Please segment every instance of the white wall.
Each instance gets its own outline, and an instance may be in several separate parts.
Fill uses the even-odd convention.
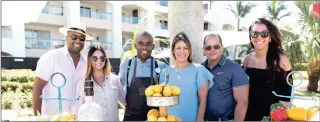
[[[94,40],[98,39],[95,37],[99,36],[99,40],[104,41],[108,40],[107,39],[106,30],[87,30],[87,33],[91,34],[94,38]]]
[[[124,14],[126,16],[132,16],[132,10],[130,10],[122,9],[122,14]]]
[[[24,28],[24,24],[15,24],[10,27],[11,28],[11,32],[12,38],[2,38],[2,51],[6,52],[10,54],[14,57],[26,57],[25,46],[25,37]]]

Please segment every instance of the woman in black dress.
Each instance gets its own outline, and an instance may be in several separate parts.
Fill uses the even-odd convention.
[[[250,44],[254,48],[254,52],[253,52],[246,56],[243,63],[245,71],[249,77],[249,100],[247,112],[246,116],[245,121],[258,121],[262,120],[263,116],[270,116],[270,108],[271,104],[279,102],[288,107],[290,99],[278,97],[271,93],[274,91],[278,94],[283,95],[290,96],[291,92],[291,86],[288,85],[286,81],[286,77],[291,71],[291,67],[288,59],[281,45],[282,37],[277,27],[271,22],[263,18],[260,18],[252,24],[249,29]]]

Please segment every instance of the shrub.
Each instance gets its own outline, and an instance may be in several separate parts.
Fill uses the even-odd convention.
[[[12,108],[14,107],[27,108],[31,108],[32,106],[32,96],[31,92],[27,93],[21,93],[23,92],[15,93],[11,91],[12,92],[7,92],[2,95],[2,109],[20,109],[18,108]],[[14,105],[19,105],[17,106]]]
[[[2,70],[2,75],[1,80],[4,81],[21,82],[19,83],[32,82],[34,79],[35,75],[34,71],[30,70],[22,69],[18,69],[20,70]]]
[[[33,82],[25,83],[13,82],[7,81],[3,81],[1,85],[1,93],[13,91],[11,92],[18,92],[27,93],[32,91],[33,87]]]

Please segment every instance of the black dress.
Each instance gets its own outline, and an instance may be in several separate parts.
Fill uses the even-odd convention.
[[[267,75],[267,70],[265,69],[250,68],[246,68],[246,73],[249,77],[249,96],[248,107],[245,119],[245,121],[261,121],[264,115],[265,116],[270,116],[270,108],[271,104],[279,102],[279,100],[284,101],[289,101],[291,100],[287,98],[283,98],[275,96],[272,92],[273,91],[280,95],[290,96],[291,94],[291,86],[288,85],[286,81],[286,76],[292,71],[288,71],[284,74],[285,73],[276,73],[274,79],[276,79],[273,86],[271,82],[270,81],[270,76]],[[289,78],[292,79],[292,77]]]

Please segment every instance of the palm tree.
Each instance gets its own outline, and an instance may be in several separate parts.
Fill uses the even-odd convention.
[[[280,14],[281,12],[286,10],[287,9],[285,5],[284,6],[283,1],[277,1],[273,0],[272,2],[267,4],[268,16],[267,16],[273,23],[277,23],[276,22],[281,20],[283,18],[287,16],[289,16],[292,14],[289,12],[285,12],[284,14]]]
[[[253,51],[253,49],[250,44],[251,43],[245,45],[241,45],[237,46],[241,49],[241,53],[240,51],[237,57],[240,58],[244,57]]]
[[[309,83],[307,88],[309,92],[310,91],[316,92],[318,87],[318,84],[320,76],[320,19],[319,19],[312,15],[309,9],[310,6],[316,3],[316,1],[296,1],[295,3],[298,8],[299,8],[301,12],[299,14],[299,21],[300,25],[302,25],[301,29],[305,38],[307,46],[306,47],[306,52],[308,55],[308,66],[307,70],[309,78]]]
[[[228,7],[229,5],[228,9],[234,14],[237,19],[237,30],[240,31],[240,19],[245,17],[252,9],[252,8],[256,7],[256,4],[252,4],[250,3],[244,4],[244,2],[242,1],[238,1],[236,2],[236,6],[235,8],[233,7],[229,4]]]
[[[289,60],[291,64],[293,70],[298,70],[300,69],[296,69],[300,62],[305,62],[305,58],[304,53],[302,49],[302,48],[305,43],[301,40],[300,36],[301,37],[299,33],[293,32],[293,29],[289,27],[284,27],[286,28],[281,28],[280,30],[283,35],[285,39],[284,40],[283,47],[287,54],[288,54],[289,58]]]
[[[188,36],[191,42],[192,48],[192,56],[193,62],[198,63],[202,63],[202,60],[203,62],[205,58],[202,54],[203,54],[202,49],[202,42],[199,42],[199,40],[204,40],[202,39],[203,35],[204,18],[203,9],[203,5],[201,1],[169,1],[168,4],[168,20],[170,20],[168,23],[168,27],[170,41],[172,41],[173,37],[178,33],[182,31],[184,31]],[[175,62],[172,56],[171,56],[170,60],[170,64],[172,64]]]

